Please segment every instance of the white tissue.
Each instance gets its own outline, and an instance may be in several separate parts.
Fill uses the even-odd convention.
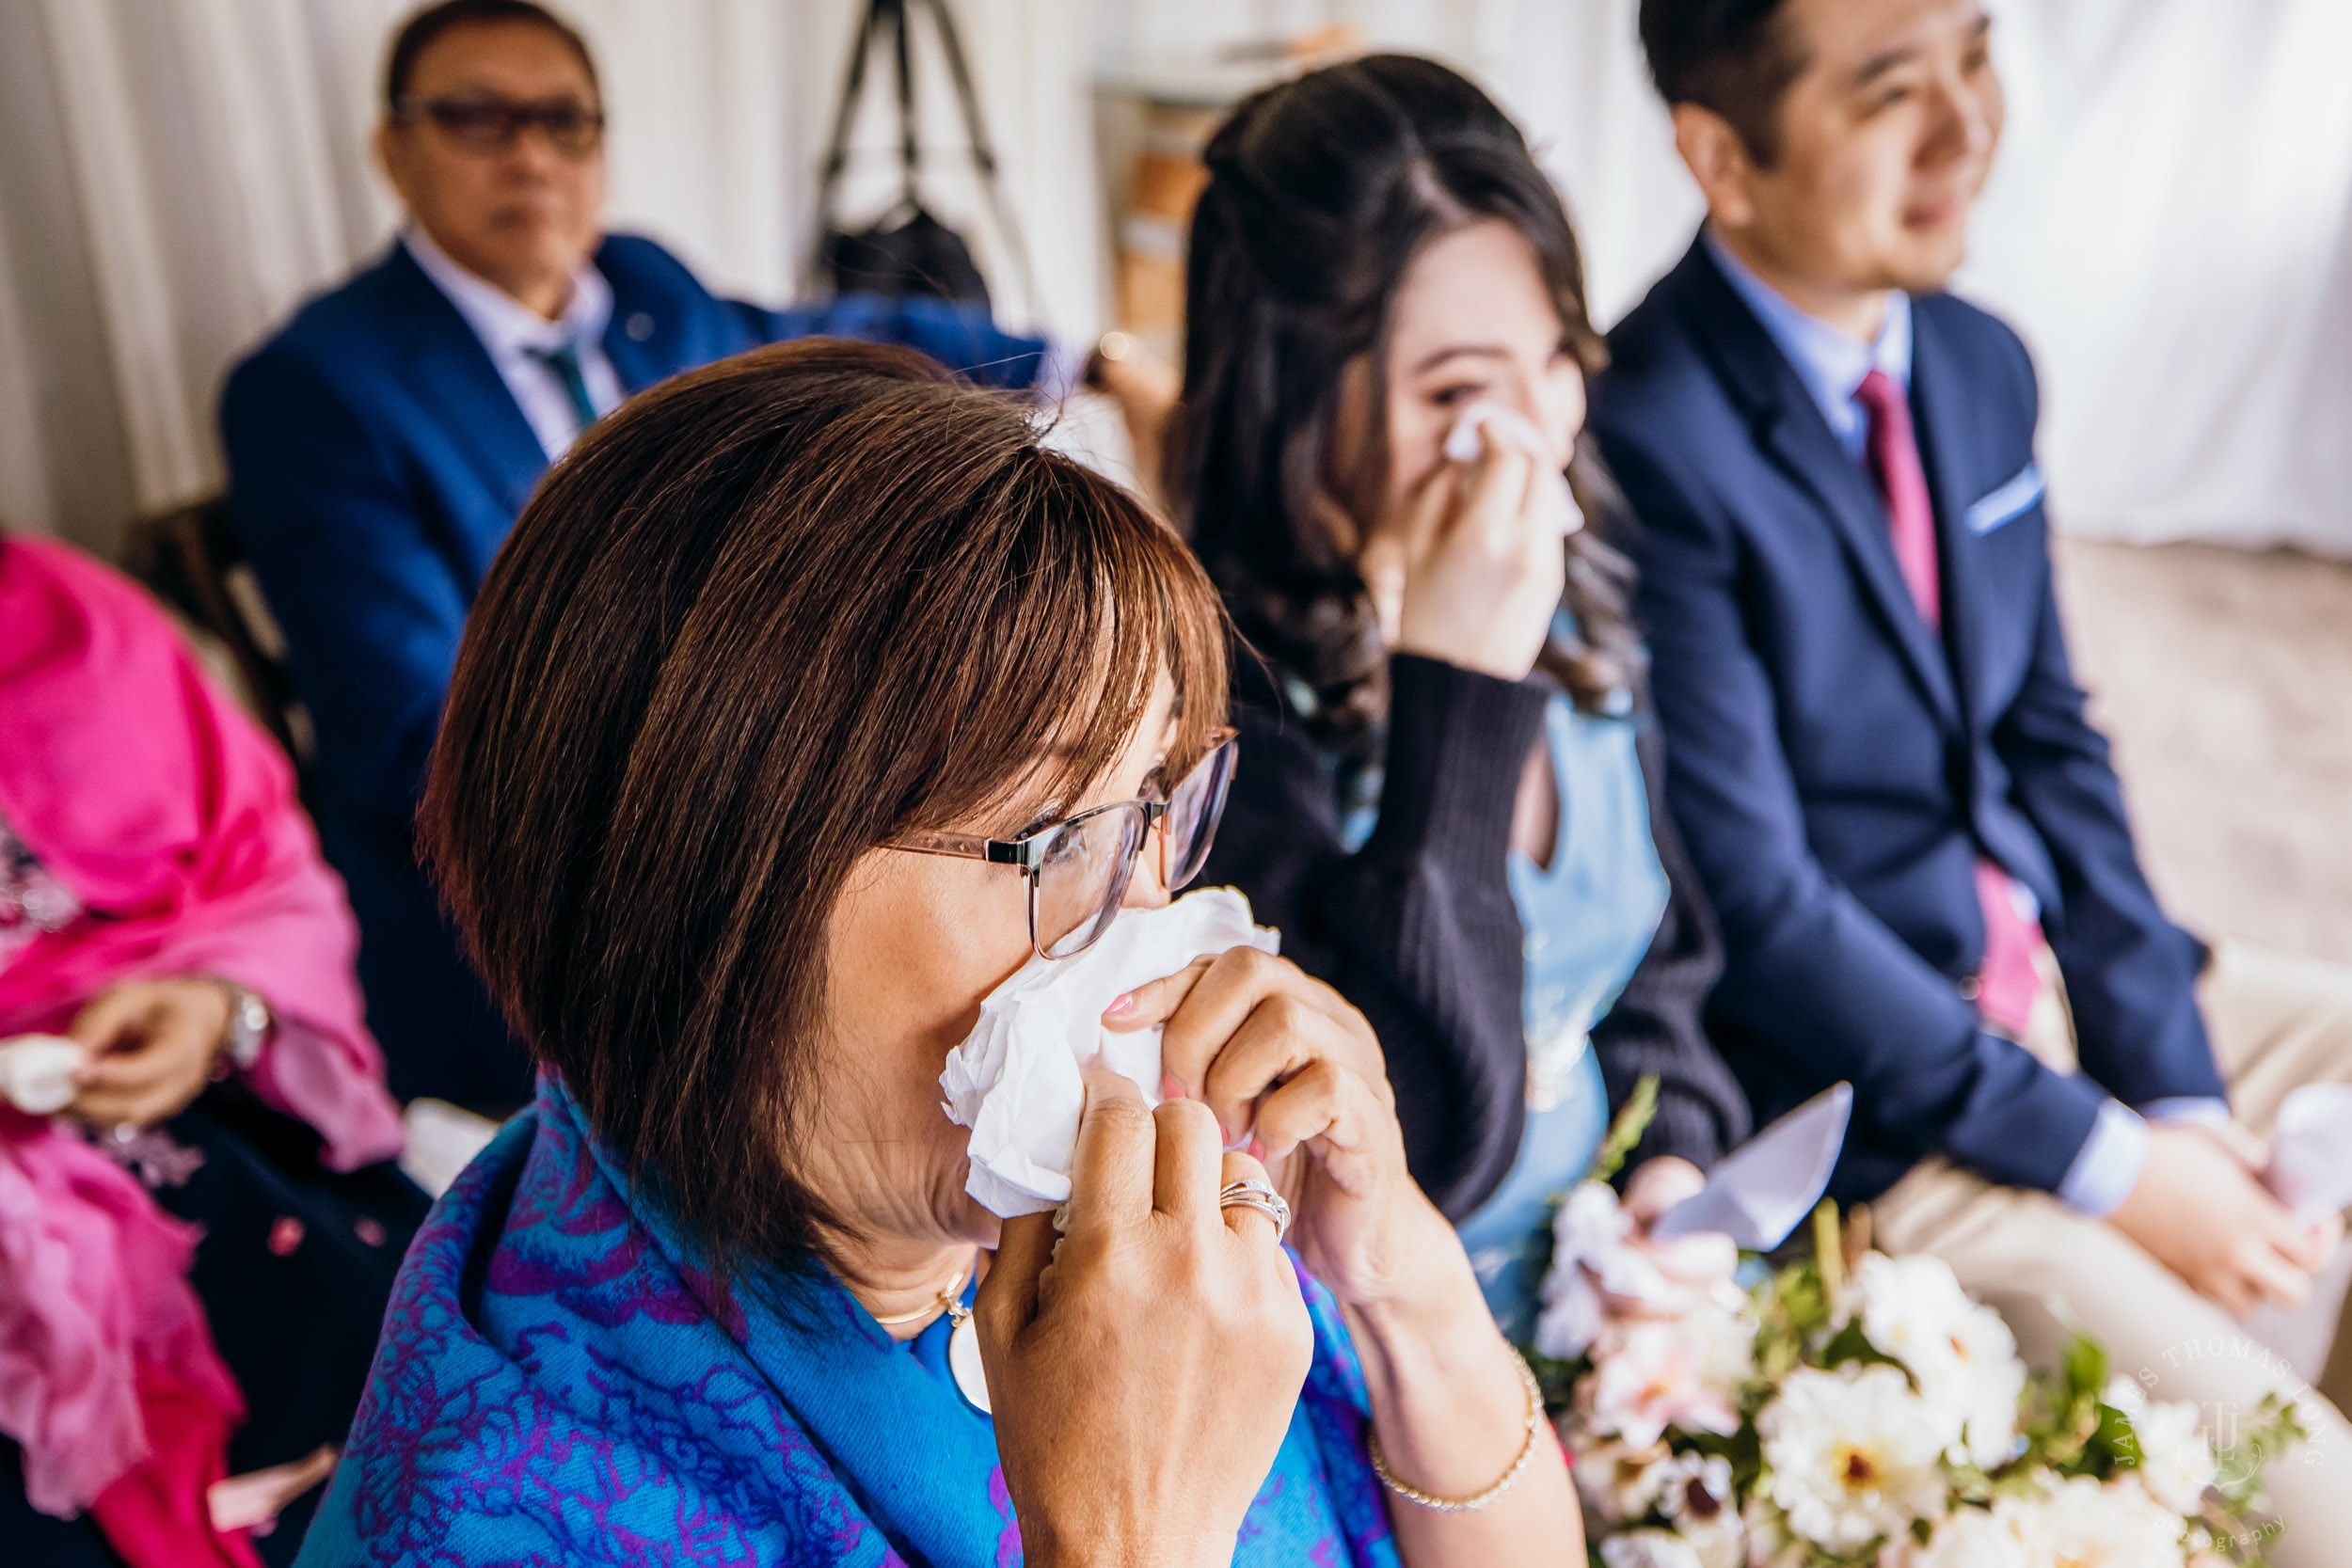
[[[2276,1119],[2269,1164],[2264,1179],[2270,1191],[2302,1221],[2309,1222],[2352,1208],[2352,1085],[2312,1084],[2293,1090],[2283,1099]]]
[[[1563,474],[1549,470],[1547,443],[1540,430],[1521,413],[1503,404],[1480,400],[1465,408],[1450,430],[1441,447],[1442,454],[1453,463],[1465,464],[1475,461],[1485,449],[1489,432],[1530,454],[1549,475],[1558,487],[1557,499],[1564,509],[1559,532],[1564,539],[1582,529],[1585,520]]]
[[[1055,1210],[1071,1196],[1070,1173],[1084,1095],[1079,1065],[1093,1058],[1139,1085],[1148,1104],[1159,1103],[1160,1029],[1114,1034],[1102,1028],[1101,1012],[1120,993],[1181,971],[1196,958],[1248,944],[1271,955],[1278,951],[1278,933],[1253,925],[1247,898],[1230,887],[1195,891],[1159,910],[1124,910],[1098,942],[1074,957],[1053,961],[1034,957],[982,1003],[980,1020],[971,1035],[948,1055],[940,1081],[949,1119],[971,1130],[966,1193],[990,1212],[1006,1218]]]
[[[83,1046],[68,1038],[45,1035],[23,1035],[0,1041],[0,1095],[26,1115],[48,1116],[62,1110],[73,1101],[79,1089],[72,1076],[87,1057]]]

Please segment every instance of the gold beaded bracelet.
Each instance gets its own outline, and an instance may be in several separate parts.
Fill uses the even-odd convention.
[[[1368,1453],[1375,1473],[1387,1488],[1422,1509],[1441,1513],[1466,1513],[1481,1510],[1513,1489],[1536,1452],[1538,1433],[1543,1424],[1544,1407],[1541,1386],[1526,1362],[1514,1349],[1513,1361],[1529,1399],[1525,1426],[1526,1437],[1518,1455],[1501,1478],[1485,1490],[1466,1498],[1448,1498],[1426,1493],[1398,1479],[1389,1468],[1375,1433],[1367,1432]]]

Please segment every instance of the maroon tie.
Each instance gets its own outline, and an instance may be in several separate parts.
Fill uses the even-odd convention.
[[[1882,370],[1871,369],[1854,394],[1868,417],[1867,458],[1887,507],[1894,555],[1917,610],[1930,627],[1941,629],[1941,589],[1933,513],[1906,397],[1896,382]],[[2045,939],[2016,882],[1999,866],[1980,857],[1977,869],[1977,890],[1986,935],[1975,1002],[1983,1018],[2020,1038],[2043,984],[2035,959]]]

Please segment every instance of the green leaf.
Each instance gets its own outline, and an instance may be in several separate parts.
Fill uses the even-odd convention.
[[[1646,1131],[1656,1113],[1659,1078],[1655,1072],[1642,1075],[1628,1101],[1613,1118],[1587,1173],[1587,1179],[1606,1182],[1612,1180]]]
[[[2096,1396],[2104,1390],[2108,1379],[2108,1357],[2103,1347],[2087,1336],[2078,1332],[2073,1336],[2065,1354],[2063,1363],[2068,1390],[2073,1394]]]
[[[1815,1260],[1826,1297],[1833,1306],[1844,1292],[1845,1260],[1836,1206],[1834,1200],[1824,1197],[1811,1213],[1811,1224],[1816,1254]]]
[[[2137,1468],[2144,1458],[2136,1433],[2126,1414],[2102,1402],[2096,1405],[2096,1426],[2086,1445],[2086,1453],[2107,1461],[2106,1470],[2110,1473],[2116,1468]]]
[[[1827,1369],[1833,1369],[1849,1362],[1902,1366],[1899,1360],[1881,1352],[1868,1338],[1859,1318],[1850,1320],[1827,1342],[1820,1351],[1816,1364]]]

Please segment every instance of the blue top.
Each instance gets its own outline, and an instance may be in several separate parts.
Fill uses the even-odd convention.
[[[1607,714],[1585,714],[1561,694],[1547,705],[1546,731],[1559,802],[1558,833],[1549,865],[1541,869],[1517,849],[1510,852],[1507,875],[1523,932],[1522,1013],[1528,1045],[1528,1118],[1514,1164],[1496,1191],[1458,1227],[1498,1323],[1519,1343],[1532,1332],[1539,1274],[1531,1264],[1542,1252],[1553,1199],[1583,1176],[1606,1131],[1609,1114],[1602,1076],[1587,1037],[1646,954],[1670,894],[1652,835],[1629,695],[1620,691]],[[1359,795],[1343,833],[1351,848],[1366,841],[1377,820],[1377,800]]]
[[[946,1330],[935,1325],[911,1346],[896,1341],[824,1271],[784,1276],[749,1268],[718,1295],[694,1246],[620,1168],[559,1081],[546,1077],[534,1106],[514,1118],[437,1205],[403,1263],[350,1439],[298,1558],[304,1565],[707,1562],[851,1568],[918,1562],[944,1568],[1014,1568],[1023,1550],[991,1423],[943,1376]],[[1395,1568],[1383,1498],[1363,1444],[1369,1410],[1360,1367],[1333,1298],[1301,1270],[1314,1337],[1314,1357],[1292,1421],[1237,1541],[1235,1564]]]

